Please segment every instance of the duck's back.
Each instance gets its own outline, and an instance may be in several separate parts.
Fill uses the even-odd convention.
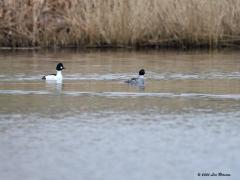
[[[138,85],[143,86],[144,84],[144,77],[142,76],[140,76],[136,78],[131,78],[131,79],[124,82],[134,85]]]

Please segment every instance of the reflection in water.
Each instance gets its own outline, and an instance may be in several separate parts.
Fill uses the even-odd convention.
[[[237,180],[240,163],[239,151],[240,147],[240,138],[239,134],[240,126],[239,118],[240,114],[240,73],[239,52],[218,52],[210,54],[206,52],[143,51],[91,52],[84,51],[78,52],[66,52],[28,53],[24,52],[8,53],[0,53],[1,70],[0,77],[0,174],[2,179],[11,180],[54,180],[77,179],[133,180],[146,179],[150,180],[161,179],[174,180],[197,179],[197,173],[212,172],[231,173],[231,179]],[[50,72],[59,58],[68,68],[64,73],[64,79],[63,83],[40,81],[43,72]],[[148,70],[143,87],[131,86],[123,82],[133,76],[141,67]]]
[[[50,92],[58,95],[62,93],[63,85],[62,80],[61,82],[49,81],[45,81],[46,89],[46,90]]]

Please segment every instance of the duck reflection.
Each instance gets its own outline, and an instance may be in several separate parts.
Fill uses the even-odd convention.
[[[50,92],[54,93],[52,94],[60,95],[62,92],[63,87],[63,83],[61,83],[63,82],[59,83],[52,81],[46,81],[45,86],[47,91],[48,90]]]

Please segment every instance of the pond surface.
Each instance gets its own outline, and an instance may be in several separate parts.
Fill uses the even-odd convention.
[[[216,51],[212,52],[202,51],[181,52],[175,51],[81,51],[65,50],[67,51],[14,51],[0,51],[1,68],[0,73],[0,175],[3,180],[128,180],[156,180],[163,179],[167,180],[222,179],[239,179],[240,153],[240,53],[236,51]],[[47,83],[40,78],[47,73],[54,73],[57,62],[62,62],[66,68],[63,72],[63,84]],[[124,81],[132,77],[136,77],[140,68],[146,69],[145,82],[145,87],[141,88],[125,84]],[[231,177],[199,177],[197,173],[222,173]]]

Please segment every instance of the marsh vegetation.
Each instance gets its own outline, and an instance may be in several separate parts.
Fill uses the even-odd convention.
[[[108,46],[125,47],[160,46],[172,46],[176,47],[203,46],[235,46],[239,44],[240,40],[240,1],[238,0],[169,0],[65,0],[0,0],[0,46],[19,47],[50,47],[54,46],[61,47],[101,47]]]

